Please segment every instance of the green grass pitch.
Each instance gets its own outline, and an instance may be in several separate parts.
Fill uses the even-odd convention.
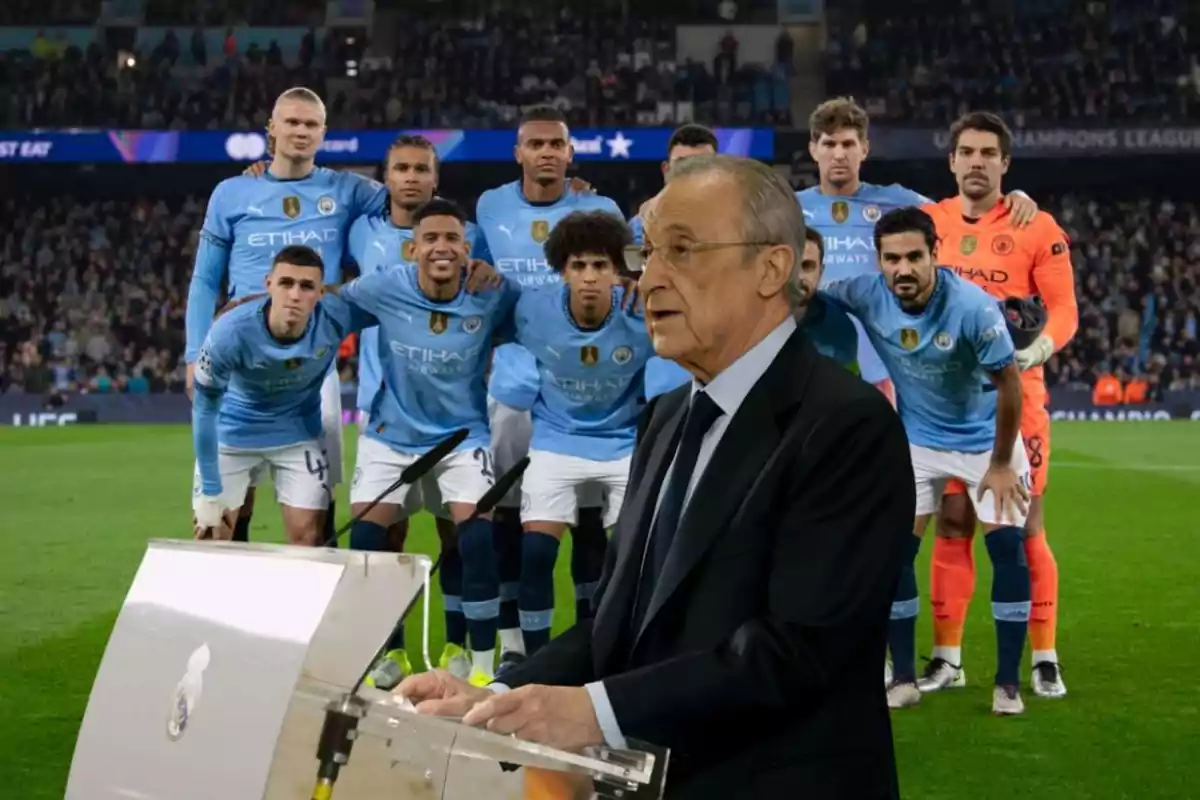
[[[987,558],[978,544],[979,586],[967,630],[965,657],[970,687],[927,698],[921,707],[894,715],[903,795],[924,800],[1040,798],[1200,798],[1200,765],[1193,754],[1200,731],[1200,583],[1197,508],[1200,503],[1200,424],[1188,423],[1056,423],[1048,527],[1061,572],[1061,617],[1058,647],[1070,696],[1061,701],[1042,701],[1026,689],[1027,714],[1022,718],[998,719],[989,715],[994,642],[989,616]],[[0,741],[0,777],[25,800],[62,799],[78,726],[111,627],[149,538],[189,536],[190,440],[187,428],[101,426],[36,429],[0,429]],[[268,490],[260,499],[251,538],[279,542],[281,527]],[[568,551],[559,556],[559,630],[574,617]],[[438,545],[428,516],[415,523],[409,548],[432,554]],[[930,622],[926,604],[922,609],[920,652],[928,652]],[[349,516],[343,490],[339,519]],[[923,593],[927,584],[927,565],[920,572]]]

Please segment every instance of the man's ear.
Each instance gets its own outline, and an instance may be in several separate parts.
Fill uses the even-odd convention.
[[[794,249],[784,245],[774,245],[759,256],[759,279],[758,294],[765,299],[783,292],[791,278],[793,270],[797,262]]]

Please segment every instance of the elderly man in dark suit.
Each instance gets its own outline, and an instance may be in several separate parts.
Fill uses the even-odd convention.
[[[620,748],[628,737],[671,748],[668,798],[806,798],[872,800],[899,796],[889,718],[880,678],[890,606],[914,515],[914,479],[902,424],[882,394],[816,352],[794,321],[794,281],[804,243],[804,218],[789,186],[766,164],[721,154],[680,160],[646,214],[645,266],[640,285],[655,351],[687,368],[694,381],[648,404],[631,468],[629,490],[596,597],[596,617],[577,624],[488,689],[476,689],[441,672],[413,676],[397,689],[423,712],[464,716],[464,722],[569,750],[604,742]]]

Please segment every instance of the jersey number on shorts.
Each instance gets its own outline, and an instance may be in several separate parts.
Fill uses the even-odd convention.
[[[311,450],[305,450],[305,460],[307,471],[318,478],[316,479],[324,483],[328,465],[322,456],[315,456]]]
[[[494,482],[495,477],[491,451],[485,448],[476,448],[473,453],[474,459],[480,463],[481,474],[490,482]]]

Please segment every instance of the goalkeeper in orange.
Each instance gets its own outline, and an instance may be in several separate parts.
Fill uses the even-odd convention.
[[[1021,431],[1032,470],[1031,503],[1027,521],[1024,548],[1030,572],[1032,602],[1027,623],[1033,664],[1033,690],[1038,696],[1056,698],[1066,696],[1056,649],[1058,571],[1046,537],[1043,500],[1049,472],[1050,422],[1042,364],[1071,340],[1079,324],[1068,238],[1052,216],[1040,210],[1028,226],[1017,229],[1010,225],[1000,185],[1011,161],[1012,133],[999,117],[986,111],[966,114],[952,125],[949,163],[960,190],[956,196],[922,208],[934,218],[940,239],[940,259],[998,299],[1041,297],[1048,318],[1042,333],[1027,347],[1015,353],[1023,384]],[[976,521],[964,486],[954,480],[947,486],[938,518],[932,565],[930,594],[934,615],[934,651],[917,685],[923,693],[966,684],[961,655],[964,622],[976,582],[972,547]]]

